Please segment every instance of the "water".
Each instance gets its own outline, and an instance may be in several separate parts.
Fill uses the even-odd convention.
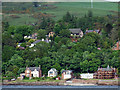
[[[118,88],[118,86],[31,86],[17,85],[3,85],[2,88]]]

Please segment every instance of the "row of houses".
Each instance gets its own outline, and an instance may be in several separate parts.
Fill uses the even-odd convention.
[[[86,73],[80,74],[80,78],[83,79],[81,78],[88,79],[94,79],[92,78],[97,79],[109,79],[118,78],[117,72],[115,68],[110,67],[112,68],[110,68],[108,64],[107,68],[98,68],[98,70],[94,73]],[[25,71],[25,73],[20,74],[20,77],[18,77],[23,79],[25,77],[29,77],[31,79],[33,77],[39,77],[37,78],[43,77],[41,67],[40,66],[38,67],[27,67]],[[73,79],[74,78],[74,74],[72,70],[63,70],[61,73],[61,79],[65,79],[63,80],[69,79]],[[48,76],[46,77],[54,77],[58,76],[58,72],[55,68],[51,68],[48,72]]]
[[[41,78],[39,77],[44,77],[44,75],[42,75],[42,71],[40,67],[41,66],[37,67],[27,67],[25,71],[25,73],[21,73],[20,75],[21,76],[17,78],[23,79],[25,77],[29,77],[31,80],[32,77],[36,77]],[[73,74],[72,70],[63,70],[62,73],[62,75],[61,79],[69,79],[73,78]],[[48,72],[48,76],[46,77],[56,77],[58,74],[58,72],[55,68],[51,68]]]
[[[83,37],[83,35],[89,33],[93,32],[96,33],[101,34],[101,30],[100,29],[94,30],[88,30],[87,28],[84,34],[83,31],[79,28],[72,28],[74,29],[69,29],[71,33],[70,37],[72,41],[73,42],[77,42],[79,38]],[[51,40],[49,38],[54,36],[56,34],[53,32],[49,32],[49,34],[45,36],[48,38],[40,40],[39,39],[38,41],[37,36],[39,34],[35,33],[29,36],[24,36],[25,39],[31,39],[36,40],[32,43],[31,43],[30,47],[29,45],[30,48],[35,46],[35,45],[41,41],[43,41],[47,43],[51,42]],[[113,50],[120,50],[120,41],[118,41],[112,49]],[[20,44],[18,44],[18,47],[21,49],[25,49],[25,48],[20,46]],[[99,49],[99,48],[98,47],[98,49]]]

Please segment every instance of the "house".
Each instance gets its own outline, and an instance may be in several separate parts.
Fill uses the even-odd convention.
[[[83,37],[83,33],[81,29],[79,28],[75,28],[73,29],[69,29],[71,33],[70,39],[71,37],[72,41],[73,42],[77,42],[78,39],[82,37]]]
[[[101,30],[100,29],[96,30],[89,30],[87,28],[85,34],[93,32],[100,34],[101,34]]]
[[[58,74],[57,70],[55,68],[51,68],[48,72],[48,77],[56,77]]]
[[[38,67],[27,67],[25,71],[25,76],[27,77],[31,77],[29,78],[34,77],[42,77],[42,71],[40,66]]]
[[[62,73],[62,79],[72,79],[73,77],[73,71],[71,70],[63,70]]]
[[[39,34],[36,33],[31,34],[33,35],[28,36],[24,36],[24,39],[35,39],[36,40],[37,39],[37,35]]]
[[[49,32],[49,37],[53,37],[55,33],[53,32]]]
[[[38,43],[42,41],[43,41],[47,43],[51,42],[51,40],[47,39],[46,40],[42,39],[43,40],[36,40],[35,42],[31,43],[30,47],[29,45],[30,48],[33,47]]]
[[[85,79],[93,79],[93,73],[82,73],[84,74],[80,74],[80,78]]]
[[[120,41],[118,41],[112,49],[113,50],[120,50]]]
[[[98,68],[98,70],[93,74],[93,78],[96,79],[110,79],[117,78],[118,77],[116,73],[116,69],[111,67],[111,69],[108,64],[107,68]]]

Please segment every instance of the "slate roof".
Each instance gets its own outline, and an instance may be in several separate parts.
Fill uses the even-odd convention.
[[[31,44],[35,44],[40,42],[41,41],[43,40],[38,40],[34,42]]]
[[[113,69],[109,67],[109,66],[108,64],[107,68],[100,68],[97,70],[108,71],[112,71]]]
[[[65,72],[69,71],[72,72],[72,70],[62,70],[62,73]]]
[[[94,31],[98,33],[101,31],[99,30],[88,30],[84,33],[89,33]]]
[[[79,28],[75,28],[73,29],[69,29],[71,32],[75,34],[78,33],[82,32],[83,31]]]
[[[40,67],[26,67],[28,68],[32,71],[34,71],[36,69],[38,72],[40,69]]]
[[[53,70],[54,72],[58,71],[54,68],[52,68],[48,71]]]
[[[43,40],[38,40],[34,42],[31,44],[36,44],[40,42],[41,41]],[[44,42],[49,43],[49,40],[44,40]]]

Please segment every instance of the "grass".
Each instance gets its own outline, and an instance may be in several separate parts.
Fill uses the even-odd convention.
[[[111,14],[113,15],[117,13],[118,11],[118,5],[117,3],[105,2],[94,2],[93,4],[93,8],[91,8],[91,6],[90,2],[62,2],[58,3],[47,3],[49,4],[57,7],[58,8],[50,9],[42,10],[34,9],[36,13],[37,11],[38,13],[41,12],[51,14],[55,16],[57,16],[52,19],[57,20],[58,20],[62,18],[66,13],[68,11],[74,15],[78,17],[83,17],[86,13],[87,15],[88,10],[91,10],[92,11],[94,16],[106,16],[107,14]],[[26,23],[26,24],[33,23],[37,21],[38,20],[32,17],[31,16],[30,18],[31,14],[15,14],[21,17],[19,18],[14,19],[9,16],[9,14],[4,14],[3,17],[3,21],[7,21],[12,25],[22,25]],[[32,7],[33,8],[31,3],[24,3],[23,6],[22,5],[21,3],[20,6],[18,2],[18,6],[24,7],[27,8],[28,6],[28,8]],[[19,9],[15,4],[15,7],[13,2],[12,4],[8,4],[8,8],[4,8],[7,9],[11,7],[14,8],[17,8],[18,11]]]
[[[23,79],[24,80],[19,80],[8,82],[10,83],[23,82],[60,82],[64,80],[48,80],[50,79],[40,80],[38,81],[37,79],[33,79],[29,80]]]

